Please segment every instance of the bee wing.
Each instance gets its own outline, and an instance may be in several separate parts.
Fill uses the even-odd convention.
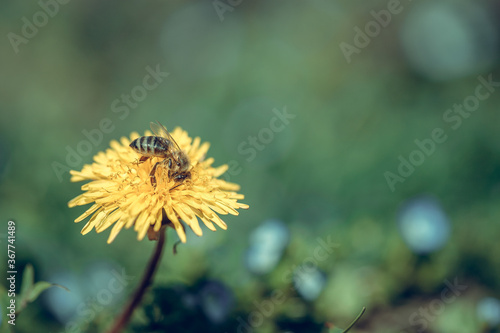
[[[165,127],[158,121],[156,122],[158,123],[150,122],[150,125],[151,129],[156,136],[158,136],[166,138],[173,144],[175,149],[177,150],[181,150],[174,138],[173,138]]]
[[[168,138],[169,134],[167,130],[162,124],[157,121],[157,123],[151,122],[150,123],[150,127],[153,132],[156,136]]]

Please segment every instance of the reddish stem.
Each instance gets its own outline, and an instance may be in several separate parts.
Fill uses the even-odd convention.
[[[159,232],[159,239],[158,241],[152,257],[151,257],[146,269],[145,273],[138,287],[127,305],[124,309],[122,313],[117,319],[115,323],[108,333],[118,333],[122,331],[126,326],[129,321],[134,310],[138,306],[142,299],[145,293],[147,288],[152,284],[153,277],[160,262],[161,257],[165,242],[165,232],[166,226],[163,226]]]

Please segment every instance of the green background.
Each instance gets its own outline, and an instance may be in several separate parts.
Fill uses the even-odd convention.
[[[340,45],[355,45],[356,29],[375,19],[371,11],[386,10],[392,1],[350,2],[329,1],[273,2],[243,0],[239,2],[179,1],[120,2],[74,1],[49,7],[53,14],[32,36],[16,46],[11,33],[23,36],[22,27],[43,9],[37,2],[1,3],[0,154],[2,265],[6,251],[7,220],[16,221],[16,262],[19,272],[29,262],[35,267],[35,279],[61,284],[72,291],[55,288],[46,291],[18,316],[15,332],[101,332],[108,328],[137,284],[155,244],[145,240],[139,243],[133,230],[123,230],[111,245],[106,244],[109,231],[80,235],[83,224],[72,223],[86,208],[67,208],[67,201],[81,193],[81,183],[71,183],[66,168],[79,170],[114,139],[148,129],[150,121],[158,120],[171,129],[178,126],[212,144],[208,154],[216,159],[215,165],[231,163],[229,180],[240,184],[250,209],[225,218],[229,230],[213,232],[205,228],[201,239],[189,231],[187,244],[181,244],[175,257],[171,250],[178,237],[169,229],[167,247],[152,291],[148,293],[129,326],[129,332],[248,332],[325,332],[329,323],[345,328],[364,306],[368,308],[353,332],[494,332],[476,311],[481,298],[500,297],[499,201],[500,197],[499,91],[494,91],[454,129],[444,118],[446,111],[475,93],[479,76],[498,78],[497,33],[477,12],[495,22],[492,4],[435,2],[448,5],[434,12],[442,26],[429,23],[423,13],[430,2],[404,2],[389,23],[346,59]],[[441,246],[426,254],[417,253],[402,239],[398,217],[405,204],[432,197],[449,224],[449,236]],[[289,229],[289,242],[271,272],[255,275],[245,265],[250,233],[268,219],[280,219]],[[384,173],[397,174],[401,156],[406,159],[419,148],[414,141],[429,139],[437,127],[447,136],[404,181],[389,185]],[[317,299],[306,300],[291,281],[291,271],[313,262],[325,282]],[[143,83],[148,66],[170,74],[133,107],[117,112],[113,105]],[[295,117],[250,159],[248,136],[257,137],[283,109]],[[87,132],[98,128],[103,118],[111,119],[112,128],[72,165],[67,164],[68,148],[77,150]],[[125,272],[131,279],[104,305],[96,298],[113,276],[111,272]],[[450,303],[442,303],[442,292],[455,280],[468,287]],[[318,237],[331,240],[337,245],[324,261],[317,258]],[[220,307],[222,320],[215,323],[208,309]],[[6,329],[6,309],[2,306],[2,329]],[[428,319],[418,313],[422,309],[430,309]],[[60,174],[54,166],[64,166]]]

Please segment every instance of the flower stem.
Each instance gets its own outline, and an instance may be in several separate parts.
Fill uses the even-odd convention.
[[[349,327],[342,332],[343,333],[347,333],[357,322],[362,316],[364,313],[366,309],[364,306],[361,311],[361,312],[349,326]]]
[[[143,277],[139,285],[135,291],[129,302],[115,322],[115,323],[108,333],[120,333],[126,326],[131,317],[132,313],[139,304],[146,291],[147,288],[152,284],[153,276],[159,264],[165,243],[165,232],[166,226],[162,226],[159,232],[159,239],[152,256],[149,261]]]

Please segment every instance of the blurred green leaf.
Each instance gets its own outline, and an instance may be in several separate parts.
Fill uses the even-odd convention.
[[[51,287],[58,287],[63,289],[69,291],[66,287],[60,285],[42,281],[34,283],[34,269],[32,265],[28,264],[25,268],[23,274],[20,293],[19,300],[20,298],[19,305],[16,309],[16,313],[18,313],[24,309],[27,305],[37,299],[40,294],[44,291]]]
[[[35,283],[32,288],[28,294],[27,293],[26,300],[29,302],[33,302],[40,294],[40,293],[49,288],[53,286],[56,286],[64,289],[68,291],[70,291],[68,289],[62,286],[43,281]]]
[[[23,273],[20,292],[20,299],[22,300],[26,299],[27,293],[32,289],[34,282],[34,269],[32,265],[31,264],[27,264],[23,272]]]

